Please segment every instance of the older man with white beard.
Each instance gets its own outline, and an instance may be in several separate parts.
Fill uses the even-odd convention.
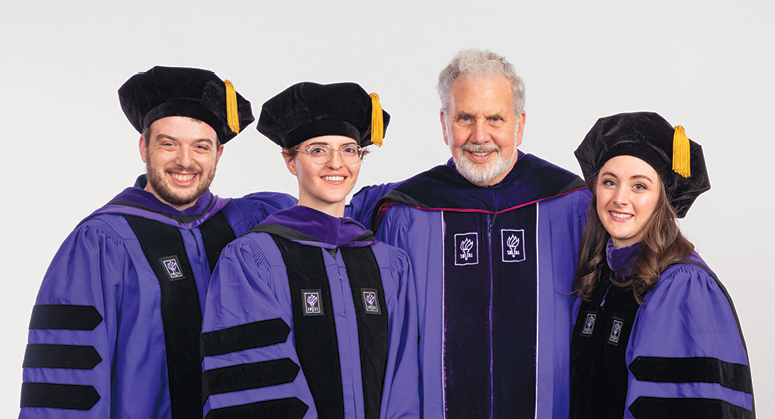
[[[418,308],[422,403],[425,418],[567,418],[569,402],[569,349],[572,326],[572,281],[576,266],[577,252],[590,198],[582,178],[516,148],[522,143],[526,114],[524,110],[524,84],[504,57],[487,51],[467,50],[459,53],[439,75],[438,89],[442,105],[440,116],[444,139],[453,156],[448,162],[400,183],[360,191],[347,212],[367,222],[369,217],[379,239],[408,251],[416,274]],[[373,215],[369,209],[385,188],[394,188],[379,201]]]

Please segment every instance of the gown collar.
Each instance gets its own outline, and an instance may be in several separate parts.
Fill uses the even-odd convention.
[[[630,246],[620,248],[616,248],[613,244],[611,239],[609,237],[606,250],[607,261],[609,268],[619,276],[628,274],[634,262],[638,255],[638,252],[640,241]]]
[[[282,226],[287,233],[282,235],[294,241],[304,244],[327,248],[367,246],[375,242],[373,234],[354,219],[347,217],[334,217],[327,214],[305,206],[296,205],[296,206],[277,212],[267,217],[261,224],[259,230],[270,231],[277,234],[281,231],[265,230],[268,225]]]

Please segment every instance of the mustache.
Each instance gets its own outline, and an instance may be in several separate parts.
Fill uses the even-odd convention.
[[[461,150],[472,153],[493,152],[500,152],[500,147],[494,144],[466,144],[461,147]]]
[[[177,164],[173,164],[172,166],[165,167],[162,169],[166,172],[174,172],[192,174],[202,174],[203,172],[201,168],[192,166],[186,167]]]

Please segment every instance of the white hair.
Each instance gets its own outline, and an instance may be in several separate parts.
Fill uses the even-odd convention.
[[[450,91],[455,81],[463,74],[473,77],[486,77],[492,79],[503,75],[508,81],[512,88],[512,106],[515,116],[519,117],[524,110],[525,96],[525,89],[523,80],[517,76],[513,66],[502,56],[487,50],[468,49],[460,51],[444,69],[440,72],[437,87],[441,102],[443,112],[449,111],[450,99]]]

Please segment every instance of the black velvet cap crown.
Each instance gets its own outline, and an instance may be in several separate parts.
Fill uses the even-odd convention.
[[[181,68],[156,66],[145,72],[136,74],[123,84],[118,91],[120,101],[123,111],[136,130],[141,133],[154,121],[169,116],[183,116],[195,118],[208,124],[217,132],[220,143],[224,144],[238,134],[229,127],[227,111],[227,89],[224,82],[211,71],[193,68]],[[255,120],[250,103],[236,92],[237,109],[239,124],[239,132]]]
[[[621,155],[630,155],[641,159],[653,167],[664,185],[668,200],[679,218],[683,218],[697,197],[711,188],[701,146],[689,139],[690,177],[685,177],[673,171],[673,149],[675,130],[662,116],[652,112],[635,112],[618,114],[598,119],[574,153],[580,165],[588,186],[593,189],[598,171],[611,158]]]
[[[353,138],[361,146],[371,145],[372,99],[361,86],[355,83],[339,83],[323,85],[311,82],[303,82],[292,85],[263,104],[257,126],[258,131],[283,148],[290,148],[311,138],[328,135],[339,135]],[[383,137],[386,132],[390,117],[383,109]]]

